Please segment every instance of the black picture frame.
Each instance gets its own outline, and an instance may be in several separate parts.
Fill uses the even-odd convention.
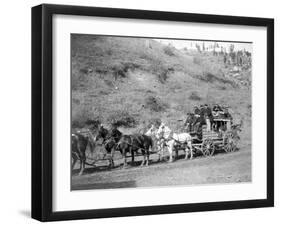
[[[32,218],[42,221],[49,221],[82,219],[116,217],[187,212],[222,210],[265,207],[270,207],[274,206],[274,19],[230,16],[194,14],[171,12],[149,11],[126,9],[55,5],[43,4],[32,8]],[[267,28],[267,198],[254,200],[217,202],[189,204],[173,204],[169,205],[103,209],[87,210],[79,210],[56,212],[52,211],[52,188],[53,184],[52,177],[52,125],[53,121],[52,114],[53,109],[52,76],[52,19],[54,14],[119,18],[173,21],[235,25],[259,26]]]

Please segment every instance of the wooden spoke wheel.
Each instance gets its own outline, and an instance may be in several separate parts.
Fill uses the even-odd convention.
[[[213,141],[213,140],[206,138],[208,139],[203,140],[201,148],[201,150],[204,156],[212,156],[214,153],[215,149],[215,145]]]
[[[233,152],[237,150],[237,140],[234,136],[233,133],[229,132],[225,134],[223,140],[223,144],[225,152]]]

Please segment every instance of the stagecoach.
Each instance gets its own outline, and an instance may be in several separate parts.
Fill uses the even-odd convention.
[[[233,152],[237,150],[237,145],[239,138],[237,131],[232,125],[232,119],[228,118],[218,118],[213,119],[212,125],[207,117],[206,121],[206,125],[202,126],[202,133],[200,137],[196,132],[191,132],[192,138],[192,147],[194,153],[201,153],[205,156],[212,156],[216,150],[223,150],[226,152]]]

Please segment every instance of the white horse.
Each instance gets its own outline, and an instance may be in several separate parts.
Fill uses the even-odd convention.
[[[173,160],[173,152],[175,145],[179,144],[180,145],[183,147],[184,147],[185,155],[185,159],[187,159],[189,154],[190,154],[190,159],[194,158],[193,157],[192,144],[192,138],[189,133],[183,133],[177,134],[172,132],[170,128],[163,123],[162,122],[159,128],[156,133],[158,138],[159,139],[163,141],[162,143],[161,141],[161,149],[163,153],[164,151],[165,146],[167,147],[169,154],[169,162],[172,162]]]
[[[156,134],[156,130],[157,130],[155,126],[153,125],[152,125],[145,134],[145,135],[150,136],[155,136]]]

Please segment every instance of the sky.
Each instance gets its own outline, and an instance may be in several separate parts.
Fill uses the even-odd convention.
[[[168,45],[170,42],[175,48],[180,49],[182,49],[186,47],[188,49],[195,49],[195,44],[199,44],[202,48],[203,42],[205,43],[205,47],[207,47],[211,45],[214,45],[214,41],[206,41],[188,40],[181,40],[163,39],[154,39],[157,41]],[[217,41],[216,43],[224,48],[226,48],[227,53],[230,45],[230,44],[234,44],[234,51],[241,50],[245,49],[246,50],[252,53],[252,44],[250,43],[241,43],[225,42],[221,42]]]

